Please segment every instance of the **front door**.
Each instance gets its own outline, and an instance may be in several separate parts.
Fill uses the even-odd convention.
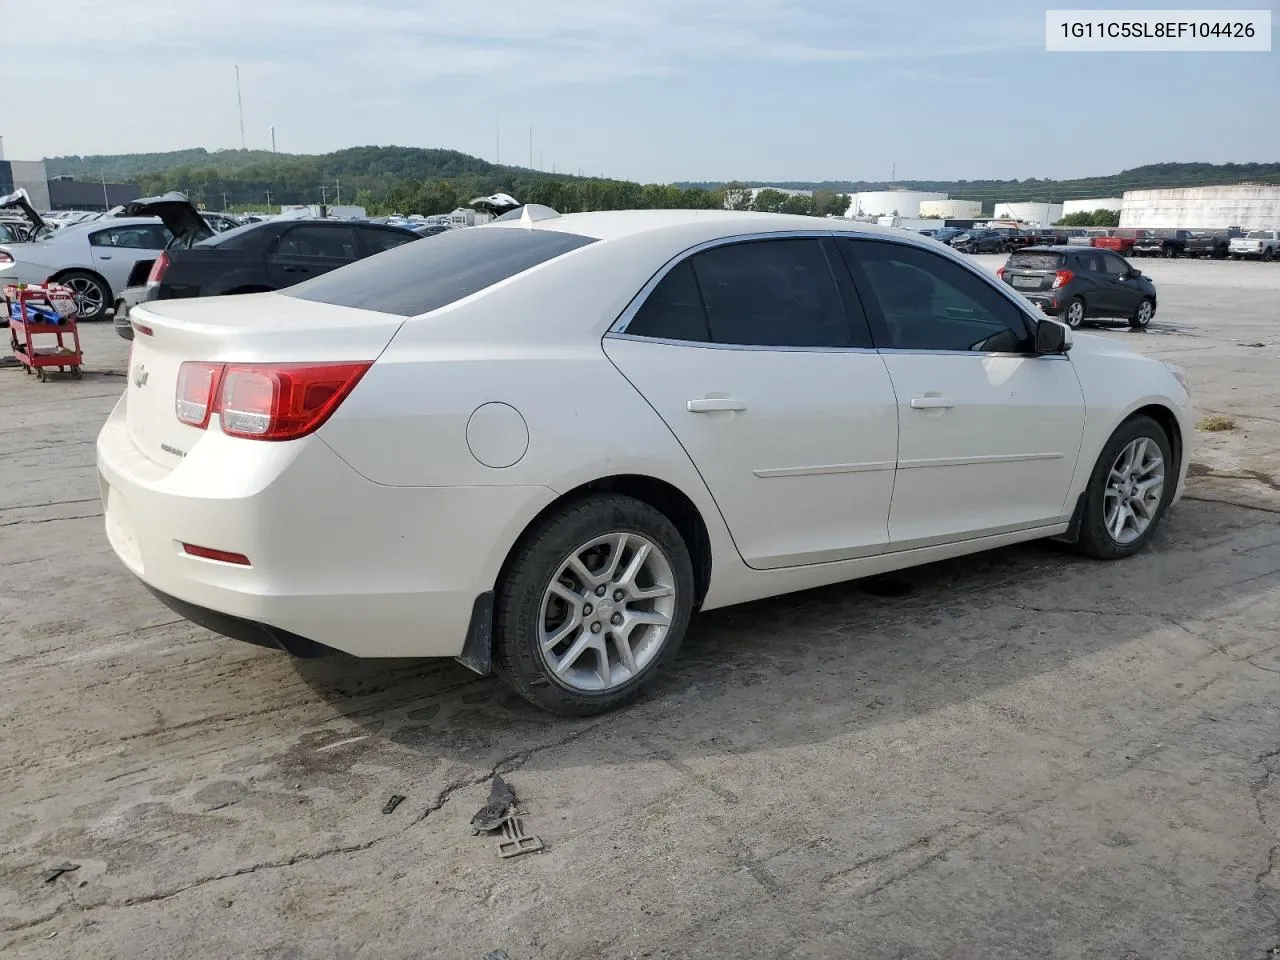
[[[905,549],[1058,523],[1071,513],[1067,499],[1085,424],[1083,394],[1072,365],[1066,356],[1036,356],[1030,352],[1035,322],[989,279],[951,258],[914,246],[881,240],[841,240],[895,388],[899,406],[899,454],[889,523],[890,549]]]
[[[605,338],[605,353],[665,421],[704,479],[746,564],[758,568],[774,568],[872,555],[886,550],[898,431],[895,397],[885,364],[874,348],[855,293],[830,238],[799,237],[730,243],[699,252],[670,270],[621,330]]]

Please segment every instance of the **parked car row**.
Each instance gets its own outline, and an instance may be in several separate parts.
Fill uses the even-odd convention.
[[[1269,261],[1280,259],[1280,230],[1255,230],[1247,232],[1237,228],[1216,231],[1180,229],[1162,230],[1118,228],[1071,228],[1055,227],[1043,230],[1029,230],[1014,228],[990,228],[925,230],[921,233],[964,253],[1006,253],[1032,246],[1063,245],[1105,249],[1124,256],[1177,258],[1254,259]]]
[[[133,333],[127,322],[128,306],[143,299],[187,297],[279,289],[360,258],[424,236],[420,232],[396,226],[303,217],[260,219],[243,226],[230,215],[198,211],[181,193],[137,200],[108,214],[52,230],[36,211],[12,197],[0,198],[0,207],[7,200],[24,215],[25,228],[13,229],[11,238],[0,237],[0,283],[62,282],[73,290],[81,320],[103,320],[114,307],[118,332],[128,337]],[[220,256],[219,281],[214,283],[196,266],[209,256]],[[164,274],[178,261],[183,267],[169,279]]]

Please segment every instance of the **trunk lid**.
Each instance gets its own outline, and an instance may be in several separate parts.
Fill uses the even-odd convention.
[[[271,293],[202,299],[146,302],[132,308],[128,317],[134,329],[126,394],[126,422],[132,441],[139,451],[155,463],[172,468],[209,432],[178,421],[175,408],[178,373],[183,362],[242,363],[372,361],[381,353],[404,322],[404,317],[302,300]],[[211,418],[208,430],[216,430],[217,416]]]
[[[32,235],[37,231],[45,226],[45,222],[31,205],[29,201],[29,195],[24,188],[20,188],[12,193],[0,196],[0,210],[16,209],[20,212],[30,225],[30,231]]]
[[[1050,251],[1025,251],[1011,255],[1004,268],[1004,280],[1017,291],[1025,293],[1046,292],[1051,289],[1057,272],[1065,267],[1065,255]]]
[[[121,215],[128,217],[158,217],[177,240],[193,241],[213,236],[213,232],[204,221],[199,212],[189,201],[186,196],[178,192],[171,192],[164,195],[132,201],[121,208]]]

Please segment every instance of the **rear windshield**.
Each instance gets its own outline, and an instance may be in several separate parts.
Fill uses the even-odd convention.
[[[1247,234],[1247,239],[1253,239],[1264,240],[1270,238],[1270,234],[1264,231],[1252,231]]]
[[[497,227],[452,229],[425,242],[409,243],[357,262],[289,288],[282,293],[297,298],[409,317],[435,310],[592,242],[596,239],[560,231]]]
[[[1014,254],[1010,257],[1007,266],[1008,268],[1017,269],[1055,271],[1059,269],[1064,260],[1063,254],[1053,253],[1032,253],[1026,252]]]

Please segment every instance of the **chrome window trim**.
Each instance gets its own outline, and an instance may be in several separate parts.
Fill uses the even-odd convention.
[[[606,337],[702,348],[802,352],[838,352],[912,354],[920,355],[1028,357],[1069,360],[1067,354],[1053,355],[1013,352],[980,352],[953,350],[927,350],[892,348],[842,347],[789,347],[725,344],[658,338],[626,334],[626,328],[653,291],[672,269],[696,254],[716,247],[746,242],[776,239],[848,239],[873,240],[920,249],[951,260],[996,291],[1016,308],[1027,324],[1032,337],[1041,319],[1016,292],[985,272],[975,267],[948,247],[939,250],[929,243],[917,241],[911,236],[896,237],[856,230],[815,229],[737,234],[701,242],[678,253],[661,266],[630,301],[606,332]]]

